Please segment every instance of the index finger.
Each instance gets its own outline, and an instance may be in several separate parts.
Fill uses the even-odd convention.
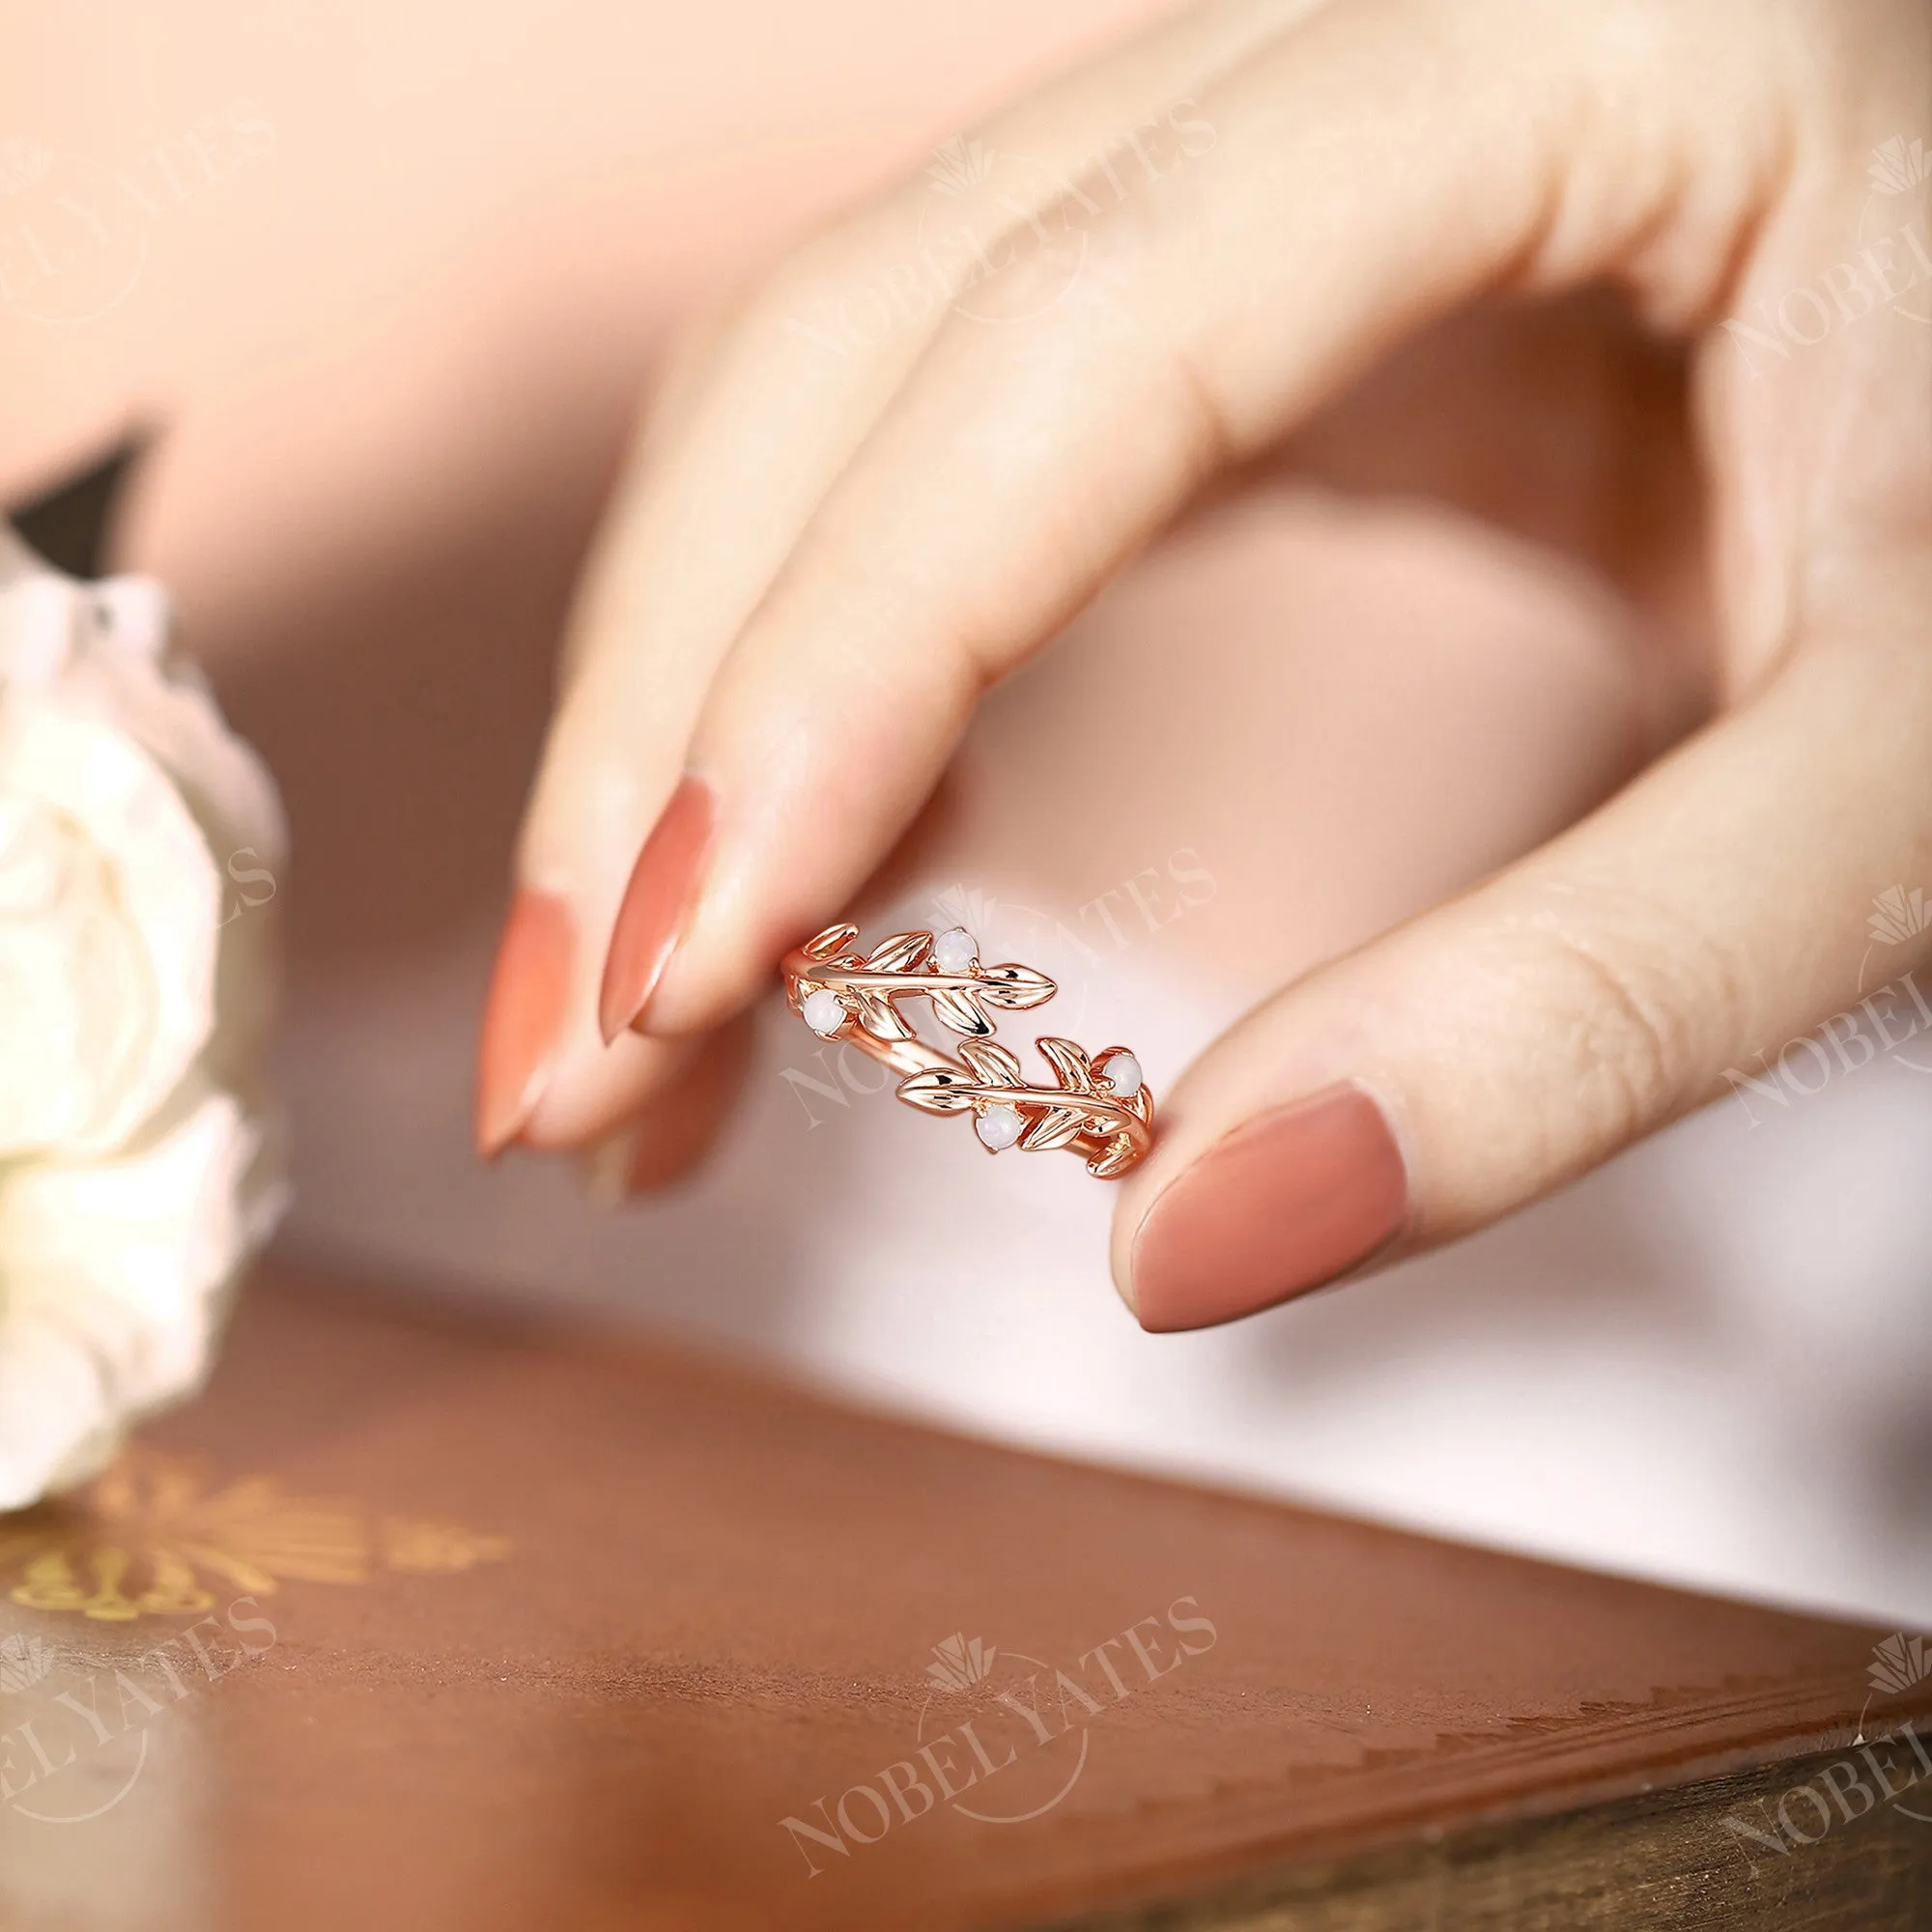
[[[985,686],[1022,662],[1221,464],[1256,452],[1387,344],[1484,288],[1555,289],[1622,268],[1659,309],[1690,310],[1769,191],[1781,155],[1770,74],[1747,66],[1776,37],[1743,34],[1722,10],[1641,9],[1651,39],[1626,32],[1628,9],[1556,14],[1517,1],[1385,0],[1319,14],[1288,29],[1204,94],[1164,152],[1151,149],[1130,194],[1093,177],[1073,191],[1100,211],[1077,276],[1038,252],[1006,266],[980,291],[1010,322],[951,315],[809,522],[719,671],[691,738],[684,795],[703,797],[714,836],[674,952],[653,959],[648,985],[627,984],[627,937],[662,904],[663,884],[647,843],[619,921],[604,990],[607,1014],[666,1036],[713,1024],[753,997],[784,944],[843,909],[926,796]],[[1578,115],[1577,102],[1600,90],[1658,93],[1643,115]],[[1674,217],[1697,222],[1696,248],[1658,242]],[[1721,63],[1733,84],[1716,103],[1696,78]],[[1117,781],[1099,748],[1067,748],[1094,761],[1096,791]],[[1678,193],[1686,180],[1715,185],[1702,200]]]

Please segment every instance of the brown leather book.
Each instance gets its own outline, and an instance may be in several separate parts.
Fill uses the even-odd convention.
[[[65,1928],[695,1928],[1918,1925],[1932,1923],[1932,1656],[1914,1638],[1511,1559],[1296,1509],[1019,1454],[841,1407],[778,1382],[624,1340],[448,1314],[282,1270],[249,1294],[208,1397],[161,1422],[85,1496],[0,1522],[0,1926]]]

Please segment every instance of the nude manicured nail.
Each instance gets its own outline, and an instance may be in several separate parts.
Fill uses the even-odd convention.
[[[1407,1183],[1401,1152],[1381,1109],[1364,1090],[1345,1083],[1245,1123],[1211,1147],[1157,1197],[1135,1236],[1130,1263],[1134,1308],[1143,1328],[1157,1332],[1192,1329],[1241,1318],[1328,1282],[1373,1255],[1400,1232],[1407,1217]]]
[[[616,919],[603,979],[599,1006],[600,1025],[606,1043],[640,1022],[692,912],[715,828],[716,799],[702,781],[688,777],[679,783],[638,857]]]
[[[575,942],[571,911],[561,898],[521,888],[513,899],[499,945],[481,1033],[475,1124],[476,1147],[487,1157],[495,1156],[521,1133],[538,1103],[554,1064],[564,1017]]]

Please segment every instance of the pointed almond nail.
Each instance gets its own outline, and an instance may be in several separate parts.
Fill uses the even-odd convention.
[[[716,798],[704,781],[689,776],[680,781],[638,857],[615,922],[600,993],[599,1021],[607,1044],[624,1031],[639,1024],[693,910],[715,827]]]
[[[539,1102],[554,1065],[563,1021],[575,942],[572,915],[563,899],[528,889],[520,889],[512,901],[497,953],[481,1034],[474,1137],[480,1153],[492,1158],[519,1136]]]
[[[1131,1261],[1132,1302],[1142,1326],[1153,1333],[1191,1329],[1238,1319],[1327,1283],[1382,1249],[1407,1223],[1408,1190],[1403,1155],[1379,1105],[1362,1087],[1343,1083],[1242,1124],[1207,1151],[1153,1201],[1135,1237]]]

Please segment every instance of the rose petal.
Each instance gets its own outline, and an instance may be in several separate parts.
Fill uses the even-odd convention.
[[[0,968],[11,965],[9,996],[0,1006],[0,1155],[42,1147],[69,1154],[111,1150],[155,1111],[189,1069],[213,1030],[222,887],[213,855],[181,794],[150,753],[106,724],[71,716],[52,702],[26,703],[0,713],[0,783],[12,811],[38,807],[30,821],[64,863],[57,903],[0,931]],[[68,951],[70,975],[59,985],[49,981],[51,948]]]
[[[4,1297],[0,1299],[0,1509],[21,1507],[48,1489],[82,1481],[110,1455],[125,1430],[152,1410],[194,1391],[204,1378],[239,1268],[280,1212],[284,1195],[277,1166],[233,1095],[212,1092],[144,1151],[105,1161],[27,1163],[0,1172],[0,1255],[5,1258]]]

